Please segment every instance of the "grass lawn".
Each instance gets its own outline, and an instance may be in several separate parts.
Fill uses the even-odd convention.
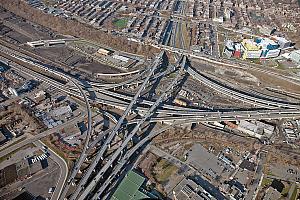
[[[290,189],[290,186],[285,186],[281,193],[283,196],[287,196]]]
[[[52,0],[44,0],[42,1],[45,5],[50,6],[54,6],[56,3],[56,1]]]
[[[298,191],[296,190],[298,190],[297,187],[298,186],[296,186],[291,196],[290,200],[296,200]]]
[[[261,62],[259,58],[252,58],[254,59],[249,59],[251,63],[252,61],[253,63],[261,65]]]
[[[128,19],[123,18],[121,19],[117,19],[113,21],[113,25],[118,28],[122,29],[126,27],[127,25]]]
[[[170,78],[175,78],[176,76],[176,74],[174,73],[169,74],[167,77]]]
[[[286,69],[285,68],[284,64],[283,64],[279,62],[277,62],[277,68],[282,70]]]
[[[261,186],[264,187],[264,186],[268,186],[272,183],[272,179],[266,178],[265,177],[262,181],[262,182]]]

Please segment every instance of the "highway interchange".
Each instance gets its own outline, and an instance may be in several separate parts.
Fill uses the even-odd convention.
[[[134,155],[146,144],[154,137],[175,125],[208,122],[231,121],[245,119],[249,120],[264,119],[272,119],[295,118],[300,116],[300,104],[262,95],[247,93],[219,82],[203,73],[192,68],[187,61],[188,57],[184,55],[177,59],[176,65],[168,65],[166,69],[162,67],[164,63],[165,52],[163,51],[158,55],[151,62],[150,66],[139,72],[126,81],[115,84],[107,84],[91,82],[87,84],[49,66],[34,58],[4,46],[0,46],[1,60],[6,63],[11,67],[35,79],[46,83],[70,95],[81,99],[86,105],[86,112],[76,118],[75,119],[55,128],[23,141],[1,152],[0,157],[21,146],[36,141],[56,131],[66,125],[87,117],[88,125],[87,135],[81,155],[76,162],[70,172],[65,172],[68,176],[65,181],[61,182],[60,190],[56,189],[55,198],[64,199],[68,194],[68,190],[72,185],[76,185],[74,192],[70,195],[69,199],[97,199],[103,196],[109,187],[113,187],[116,180]],[[208,87],[226,96],[255,106],[258,109],[252,110],[211,110],[183,107],[166,103],[177,86],[181,79],[180,78],[187,74]],[[92,125],[91,108],[91,104],[99,104],[106,105],[120,109],[124,112],[118,119],[106,113],[109,118],[116,122],[113,128],[101,132],[95,140],[91,141]],[[148,100],[143,98],[143,94],[148,92],[147,88],[152,87],[155,82],[161,78],[165,77],[171,73],[176,74],[170,83],[164,89],[155,100]],[[76,182],[75,177],[78,173],[83,162],[87,159],[88,155],[93,148],[96,148],[97,144],[101,144],[96,155],[92,160],[89,166],[84,172],[80,180]],[[134,127],[126,133],[118,149],[114,151],[111,155],[107,155],[108,148],[110,149],[113,139],[123,131],[129,125]],[[118,93],[117,89],[129,87],[134,85],[138,88],[134,96]],[[159,129],[151,131],[144,136],[143,132],[152,123],[168,123]],[[63,83],[42,74],[31,69],[30,65],[62,79],[67,83]],[[132,137],[138,136],[140,140],[132,146]],[[136,115],[135,119],[129,120],[125,119],[130,115]],[[88,94],[92,91],[95,95],[95,98],[91,98]],[[181,29],[182,24],[175,26]]]

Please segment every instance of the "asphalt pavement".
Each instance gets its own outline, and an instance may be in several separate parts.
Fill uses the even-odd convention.
[[[57,200],[59,197],[63,189],[63,186],[67,178],[68,174],[68,167],[66,161],[52,150],[50,149],[52,148],[48,148],[48,150],[50,153],[51,158],[59,165],[60,169],[60,173],[59,178],[57,182],[57,184],[51,198],[51,200]],[[47,146],[44,143],[39,140],[37,141],[35,141],[34,144],[39,147],[43,148],[43,146]]]

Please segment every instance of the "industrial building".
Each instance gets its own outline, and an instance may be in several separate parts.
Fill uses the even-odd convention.
[[[251,121],[241,120],[239,123],[237,130],[238,128],[238,130],[247,134],[254,137],[261,139],[264,137],[266,138],[270,138],[273,133],[275,129],[275,127],[271,125],[258,121]]]
[[[71,107],[68,105],[67,106],[59,107],[53,110],[52,111],[52,115],[58,117],[56,116],[60,116],[66,114],[73,112],[72,111]]]
[[[120,61],[121,62],[127,63],[129,60],[129,58],[124,56],[118,55],[116,55],[116,54],[112,56],[112,58]]]
[[[246,187],[237,180],[233,179],[232,180],[226,181],[225,181],[223,186],[226,193],[229,193],[230,199],[235,200],[240,200],[244,199],[245,196],[247,191],[246,192]]]
[[[194,181],[190,179],[186,178],[184,178],[173,190],[174,199],[176,200],[185,199],[192,199],[199,200],[203,199],[212,200],[216,200],[216,198],[206,191],[206,189],[201,186]]]

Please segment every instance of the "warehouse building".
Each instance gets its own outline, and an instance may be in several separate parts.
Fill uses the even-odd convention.
[[[72,110],[70,106],[69,105],[65,106],[59,107],[53,110],[52,111],[52,115],[56,117],[59,116],[66,115],[64,114],[72,113]]]
[[[188,178],[184,178],[173,190],[173,196],[175,200],[188,199],[193,199],[197,200],[198,199],[215,200],[218,198],[216,198],[208,192],[205,188],[200,185],[202,184],[198,184],[194,181]]]
[[[236,128],[240,131],[245,133],[249,135],[257,138],[262,139],[263,137],[270,138],[273,133],[275,129],[275,127],[271,125],[258,121],[251,121],[241,120],[239,123],[238,128]]]

